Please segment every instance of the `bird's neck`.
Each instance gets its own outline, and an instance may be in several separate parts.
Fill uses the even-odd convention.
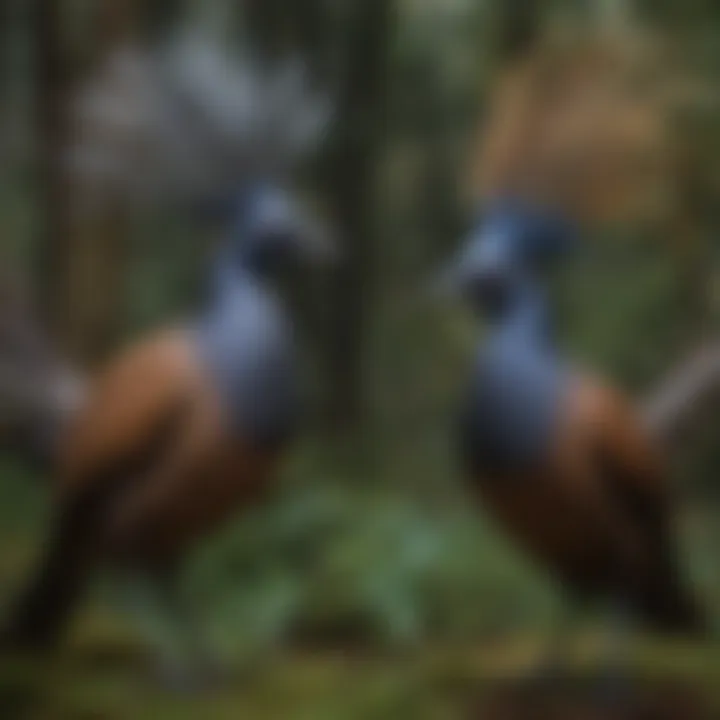
[[[546,291],[537,283],[527,278],[514,289],[503,311],[493,318],[489,319],[489,324],[491,337],[505,338],[510,337],[537,345],[542,345],[549,348],[554,346],[555,342],[554,316]]]
[[[208,290],[205,298],[204,307],[205,312],[210,313],[217,311],[235,302],[241,294],[247,303],[253,298],[267,298],[275,295],[274,284],[256,266],[235,247],[229,243],[223,245],[217,253],[211,265],[208,281]]]

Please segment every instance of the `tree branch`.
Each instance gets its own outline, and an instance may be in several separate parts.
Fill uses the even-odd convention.
[[[712,340],[703,344],[670,372],[641,407],[642,416],[646,425],[653,433],[666,439],[671,439],[680,433],[697,417],[720,398],[720,340]]]

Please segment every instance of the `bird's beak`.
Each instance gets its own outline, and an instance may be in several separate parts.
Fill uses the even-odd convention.
[[[482,246],[479,238],[473,236],[465,241],[458,252],[436,276],[431,285],[432,295],[440,300],[455,299],[462,296],[471,284],[481,264]]]
[[[468,237],[457,254],[432,282],[431,289],[433,296],[442,299],[461,297],[470,291],[473,287],[500,280],[507,276],[512,263],[511,251],[505,238],[481,231]]]

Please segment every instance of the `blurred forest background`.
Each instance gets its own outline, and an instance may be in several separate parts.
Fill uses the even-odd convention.
[[[65,353],[92,369],[119,345],[192,309],[212,237],[166,214],[133,211],[111,196],[86,198],[64,173],[64,148],[72,132],[64,112],[74,84],[125,41],[158,41],[178,25],[191,24],[270,54],[299,51],[337,102],[337,118],[329,142],[306,175],[307,189],[332,218],[345,251],[336,271],[292,287],[313,380],[313,420],[273,502],[236,522],[197,554],[188,582],[219,642],[240,655],[251,647],[286,647],[274,681],[263,682],[232,705],[233,718],[244,707],[248,717],[451,717],[430,702],[429,672],[462,675],[475,653],[521,652],[551,624],[560,601],[546,578],[515,553],[465,495],[453,453],[451,434],[460,378],[478,329],[459,308],[438,306],[426,289],[433,272],[456,245],[468,217],[463,190],[472,138],[503,53],[535,25],[576,20],[617,28],[636,23],[668,33],[686,65],[715,82],[720,81],[720,6],[708,0],[550,0],[534,3],[476,0],[0,0],[0,206],[3,272],[27,278],[46,326]],[[715,107],[689,118],[686,131],[697,149],[687,181],[678,184],[688,208],[686,223],[651,235],[631,229],[585,245],[556,284],[568,339],[577,355],[642,398],[688,351],[720,330],[720,253],[715,170],[720,167],[720,134]],[[674,452],[683,505],[686,557],[720,628],[720,481],[719,413],[711,410]],[[9,454],[0,465],[0,598],[7,597],[34,559],[46,514],[47,486]],[[58,681],[52,703],[66,709],[48,717],[160,717],[163,705],[132,700],[131,681],[96,669],[92,689]],[[99,587],[74,635],[74,646],[133,646],[133,630]],[[351,672],[335,661],[314,661],[309,650],[336,646],[386,658]],[[417,647],[413,662],[392,663],[388,656]],[[437,648],[470,648],[465,655]]]

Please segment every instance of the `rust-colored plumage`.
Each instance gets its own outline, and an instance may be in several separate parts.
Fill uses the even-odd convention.
[[[99,380],[86,408],[70,427],[60,462],[60,502],[82,495],[109,476],[133,462],[139,466],[138,476],[126,480],[109,510],[101,534],[109,554],[130,557],[142,562],[175,558],[188,544],[211,529],[245,500],[256,497],[274,463],[275,454],[252,449],[231,435],[217,392],[204,374],[185,333],[177,330],[131,350]]]
[[[474,488],[492,515],[534,560],[550,571],[573,597],[582,600],[602,598],[624,602],[637,618],[655,631],[677,633],[700,631],[704,625],[701,612],[683,584],[675,560],[672,493],[667,481],[663,458],[625,399],[608,387],[588,378],[578,379],[567,393],[553,442],[542,465],[520,476],[498,478],[482,477],[475,479]]]
[[[243,508],[251,506],[268,490],[280,453],[245,444],[230,432],[218,395],[201,369],[192,344],[184,331],[170,331],[130,349],[101,374],[88,393],[88,399],[63,433],[57,464],[55,518],[44,561],[17,606],[17,611],[9,625],[9,639],[16,643],[45,646],[57,641],[90,575],[101,566],[157,571],[173,567],[190,547]]]
[[[24,368],[29,346],[15,329],[5,332],[0,311],[0,356],[23,381],[16,395],[28,420],[19,428],[55,473],[55,513],[45,556],[10,620],[6,639],[21,645],[49,646],[59,637],[91,573],[100,565],[121,566],[160,584],[191,546],[232,514],[252,504],[269,487],[282,449],[299,427],[300,394],[292,316],[277,287],[281,267],[328,262],[333,256],[328,237],[288,190],[300,165],[323,139],[331,112],[325,96],[311,90],[306,67],[293,57],[267,65],[259,58],[229,54],[223,42],[203,34],[184,33],[159,47],[120,47],[80,89],[70,109],[79,130],[68,153],[68,170],[87,191],[100,186],[137,208],[155,206],[173,208],[184,217],[206,218],[223,237],[212,261],[206,300],[180,329],[162,332],[124,353],[92,383],[68,383],[51,361],[34,368]],[[0,386],[3,397],[13,388],[15,377]]]
[[[461,276],[473,298],[515,281],[498,256],[532,287],[518,292],[535,296],[535,274],[521,248],[535,232],[537,243],[552,244],[552,224],[538,225],[528,208],[544,217],[569,219],[571,227],[595,230],[608,223],[672,218],[676,229],[687,216],[681,192],[683,151],[676,124],[678,108],[702,95],[669,71],[659,44],[645,38],[580,34],[553,37],[537,44],[502,72],[492,94],[472,161],[470,190],[474,201],[480,201],[489,212],[469,240],[477,252],[462,256],[470,264],[480,262],[482,242],[495,248],[491,270],[468,267]],[[486,409],[484,423],[474,420],[475,448],[479,458],[472,466],[472,486],[490,512],[529,555],[555,575],[574,596],[623,600],[636,616],[658,631],[693,632],[703,629],[703,616],[680,576],[675,560],[674,507],[659,448],[627,401],[610,387],[575,376],[563,379],[557,407],[545,415],[542,428],[552,425],[551,440],[528,470],[498,476],[483,464],[482,433],[494,452],[505,439],[501,432],[492,433],[494,418]],[[532,299],[525,317],[518,311],[515,334],[527,341],[497,340],[497,346],[512,369],[499,362],[488,384],[536,388],[538,398],[525,401],[529,412],[551,394],[556,373],[534,382],[546,361],[544,328],[538,318],[545,314]],[[522,392],[505,389],[482,396],[497,398],[499,416],[504,399],[522,406]],[[511,409],[507,412],[518,448],[529,425]],[[483,366],[475,372],[490,377],[490,370]]]

